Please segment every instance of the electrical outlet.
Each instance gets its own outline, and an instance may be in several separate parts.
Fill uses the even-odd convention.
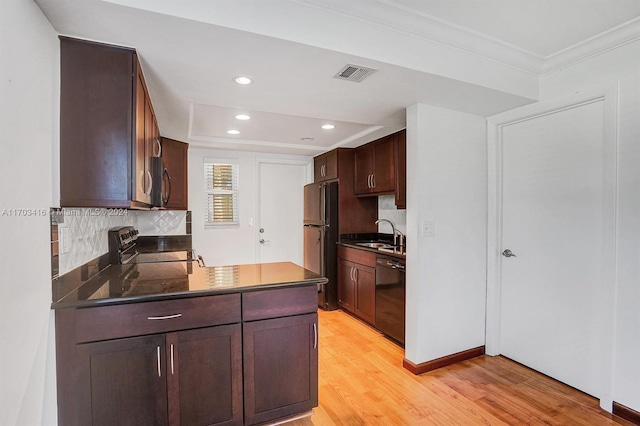
[[[68,253],[70,250],[69,235],[69,231],[68,227],[58,225],[58,248],[60,254]]]

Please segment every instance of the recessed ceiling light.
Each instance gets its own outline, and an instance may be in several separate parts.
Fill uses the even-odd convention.
[[[228,130],[227,133],[233,135],[237,135],[241,133],[237,130],[235,130],[231,129],[233,130]]]
[[[249,120],[251,117],[249,115],[243,114],[239,114],[235,116],[236,119],[241,120]]]
[[[240,76],[240,77],[235,78],[235,82],[242,85],[247,85],[252,83],[252,80],[248,77],[244,76]]]
[[[335,125],[331,124],[324,124],[323,126],[322,124],[322,129],[329,130],[334,129],[335,127]]]

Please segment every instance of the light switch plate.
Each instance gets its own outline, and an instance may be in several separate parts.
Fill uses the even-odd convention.
[[[421,235],[424,237],[434,237],[435,235],[435,221],[433,220],[423,220],[421,226]]]

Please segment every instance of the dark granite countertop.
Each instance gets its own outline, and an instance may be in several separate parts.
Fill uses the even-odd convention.
[[[385,255],[402,259],[406,259],[405,248],[385,249],[379,249],[366,247],[358,245],[354,242],[343,242],[345,241],[337,243],[343,246],[371,252],[381,255]]]
[[[195,261],[143,263],[124,265],[111,265],[73,291],[51,305],[53,309],[96,306],[188,297],[259,290],[271,288],[324,284],[327,279],[291,262],[222,266],[199,267]]]
[[[367,234],[345,234],[341,235],[338,244],[343,246],[357,249],[372,252],[381,255],[386,255],[402,259],[406,259],[406,245],[402,247],[388,248],[372,248],[363,246],[358,244],[364,242],[380,242],[387,243],[391,245],[393,244],[393,237],[391,234],[373,233]]]

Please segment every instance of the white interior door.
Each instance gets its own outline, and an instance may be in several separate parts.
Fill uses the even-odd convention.
[[[601,99],[515,122],[502,128],[502,241],[498,251],[511,250],[515,256],[509,257],[501,256],[500,353],[594,396],[601,397],[603,349],[607,344],[602,325],[607,322],[603,293],[606,288],[607,255],[604,250],[607,246],[609,211],[605,173],[604,103]]]
[[[262,263],[290,261],[303,266],[303,189],[306,182],[307,166],[302,164],[289,164],[261,162],[259,166],[259,214],[257,226],[258,261]]]

